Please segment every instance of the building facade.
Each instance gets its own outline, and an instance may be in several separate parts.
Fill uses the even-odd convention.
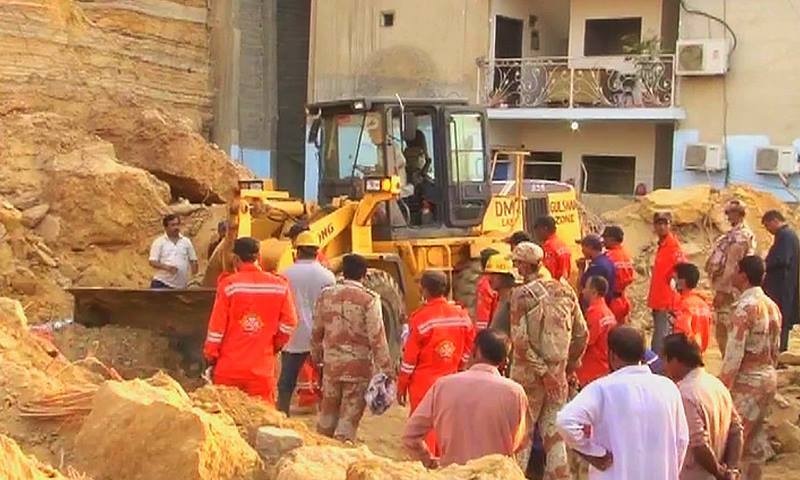
[[[658,188],[703,183],[747,182],[791,199],[796,175],[785,165],[790,153],[796,169],[800,134],[792,119],[800,113],[800,97],[790,84],[800,71],[800,62],[790,54],[800,42],[789,29],[800,17],[792,3],[784,0],[740,1],[713,0],[316,0],[312,4],[308,97],[312,102],[364,96],[460,97],[487,107],[490,143],[496,151],[512,149],[530,152],[527,174],[540,178],[569,181],[585,193],[629,195]],[[781,168],[769,168],[772,153],[781,157]],[[306,167],[306,185],[313,184],[313,169]],[[765,163],[756,166],[756,158],[763,153]]]

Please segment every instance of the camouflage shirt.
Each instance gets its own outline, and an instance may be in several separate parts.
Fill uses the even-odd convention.
[[[393,377],[392,364],[384,329],[380,300],[378,295],[365,287],[361,283],[349,280],[340,280],[334,285],[324,289],[316,302],[312,331],[311,348],[312,359],[318,364],[323,363],[323,376],[342,381],[355,381],[371,379],[376,370]]]
[[[588,330],[575,293],[567,283],[549,278],[539,277],[513,291],[510,303],[511,334],[514,348],[514,360],[512,372],[512,378],[524,385],[530,384],[548,373],[566,385],[566,369],[574,370],[578,365],[585,350],[588,338]]]
[[[754,254],[756,249],[756,241],[754,233],[745,223],[741,223],[716,240],[711,254],[705,265],[706,272],[711,280],[713,289],[717,292],[735,294],[735,289],[732,284],[732,278],[737,270],[738,262],[745,256]]]
[[[732,318],[732,329],[729,333],[727,346],[719,378],[731,389],[735,384],[744,385],[752,384],[756,389],[765,376],[769,377],[775,375],[775,367],[779,350],[781,323],[781,315],[778,307],[764,292],[761,287],[753,287],[742,293],[741,298],[735,303]]]

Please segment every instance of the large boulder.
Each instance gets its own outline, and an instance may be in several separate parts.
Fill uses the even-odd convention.
[[[4,480],[67,480],[67,478],[53,468],[42,463],[33,457],[25,455],[15,441],[1,434],[0,435],[0,477]]]
[[[84,249],[90,245],[97,245],[111,248],[135,244],[151,237],[160,230],[160,218],[166,212],[169,199],[168,187],[146,171],[121,164],[116,159],[113,145],[104,141],[96,140],[67,153],[56,155],[43,165],[43,170],[49,181],[42,195],[59,215],[64,229],[69,231],[69,235],[63,235],[60,239],[73,249]]]
[[[207,142],[185,118],[174,116],[161,109],[128,108],[103,111],[89,120],[89,129],[114,145],[120,160],[127,164],[147,170],[170,185],[173,197],[182,197],[193,203],[222,203],[232,198],[238,186],[240,171],[231,159],[216,146]]]
[[[251,480],[259,475],[263,467],[258,455],[239,434],[229,417],[225,415],[212,415],[194,407],[190,399],[177,382],[162,373],[146,381],[138,379],[124,382],[108,381],[100,388],[93,401],[93,407],[76,438],[77,465],[97,480]]]

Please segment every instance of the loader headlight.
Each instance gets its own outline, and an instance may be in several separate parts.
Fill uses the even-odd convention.
[[[399,177],[393,176],[392,177],[370,178],[365,179],[365,192],[383,192],[395,194],[400,192],[400,182]]]

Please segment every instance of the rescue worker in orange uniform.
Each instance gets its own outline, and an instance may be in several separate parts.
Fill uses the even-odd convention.
[[[635,269],[630,255],[623,245],[624,236],[624,232],[621,227],[612,225],[605,228],[602,235],[607,255],[614,264],[616,273],[615,277],[613,297],[608,306],[614,314],[618,324],[624,324],[628,322],[631,309],[631,304],[625,292],[628,286],[630,286],[635,278]]]
[[[672,333],[684,333],[689,338],[694,340],[701,348],[701,352],[705,352],[709,344],[710,333],[713,315],[711,304],[713,300],[709,295],[704,295],[696,289],[700,278],[700,271],[696,265],[689,263],[679,263],[675,268],[675,278],[676,288],[679,294],[674,313],[675,320]]]
[[[399,404],[405,405],[407,397],[410,404],[410,411],[412,414],[427,392],[439,377],[458,372],[469,360],[475,335],[475,330],[466,310],[448,301],[446,297],[449,289],[448,279],[445,273],[438,271],[425,271],[420,280],[422,293],[425,303],[410,316],[408,321],[410,332],[404,348],[397,388],[397,399]],[[425,438],[431,452],[437,452],[435,437],[432,432]]]
[[[589,335],[587,347],[576,373],[580,386],[584,387],[589,383],[609,373],[609,367],[608,334],[617,324],[614,314],[606,303],[605,297],[609,287],[607,281],[602,276],[591,276],[587,281],[582,294],[584,300],[588,305],[584,314],[588,329]]]
[[[572,263],[570,250],[564,242],[557,236],[556,231],[557,227],[555,218],[551,216],[543,216],[535,220],[534,227],[534,233],[537,243],[541,246],[544,253],[542,264],[550,273],[553,279],[558,280],[563,279],[568,281],[570,276]]]
[[[490,257],[500,253],[492,248],[485,248],[480,253],[481,268],[483,273],[478,282],[476,288],[475,323],[476,332],[488,328],[490,324],[497,306],[498,300],[498,292],[492,287],[491,274],[486,271],[487,263]]]
[[[275,405],[276,380],[275,373],[275,356],[289,339],[297,323],[295,308],[288,282],[277,275],[262,271],[258,265],[260,245],[255,238],[244,237],[236,240],[233,247],[235,272],[221,279],[218,284],[204,348],[204,355],[210,367],[213,384],[237,387],[250,395],[259,397],[271,405]]]
[[[654,327],[651,342],[651,350],[659,354],[663,346],[663,340],[665,336],[670,334],[672,329],[672,315],[677,299],[677,293],[674,289],[672,283],[674,279],[674,266],[685,261],[679,241],[671,230],[672,216],[669,212],[654,212],[653,221],[654,231],[658,238],[658,245],[651,274],[651,282],[648,297],[648,306],[652,311]]]

